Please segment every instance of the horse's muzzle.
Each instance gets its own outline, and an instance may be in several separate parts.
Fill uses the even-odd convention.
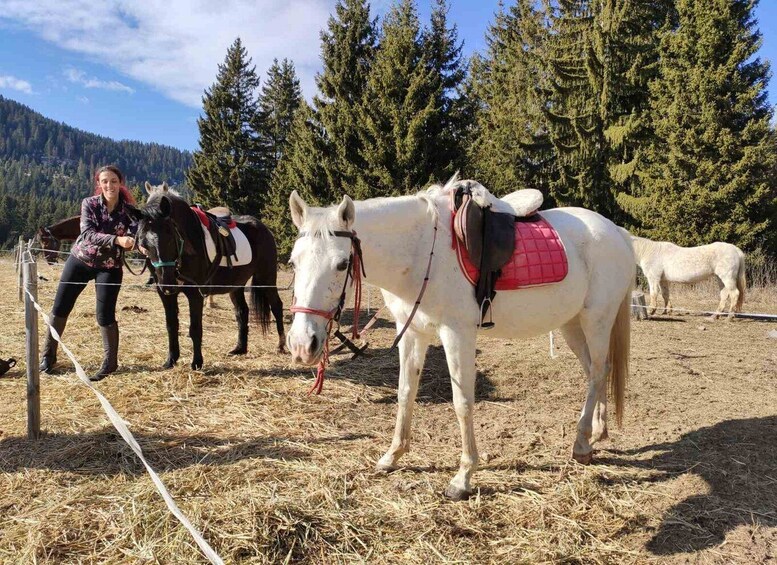
[[[290,332],[287,336],[287,346],[295,363],[306,365],[315,365],[322,359],[325,341],[318,338],[316,334],[309,336],[304,336],[308,339],[296,339],[294,334]]]

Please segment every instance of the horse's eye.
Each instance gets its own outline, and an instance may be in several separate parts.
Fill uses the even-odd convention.
[[[346,260],[341,260],[337,265],[337,270],[339,271],[343,271],[347,269],[348,265],[348,261]]]
[[[288,262],[288,263],[294,271],[295,269],[296,271],[296,265],[294,261],[290,259]]]

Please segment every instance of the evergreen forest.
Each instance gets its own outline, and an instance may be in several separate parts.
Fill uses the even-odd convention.
[[[485,50],[466,59],[456,25],[448,18],[450,0],[432,0],[431,18],[421,22],[415,0],[395,0],[383,17],[376,18],[367,0],[339,0],[320,34],[321,70],[316,77],[316,91],[303,97],[293,63],[280,53],[266,73],[259,74],[239,37],[229,48],[211,86],[205,90],[199,125],[199,148],[193,155],[160,145],[110,141],[48,120],[9,100],[0,97],[0,243],[6,243],[46,221],[71,214],[88,189],[90,173],[98,163],[115,162],[127,172],[132,183],[166,181],[184,186],[203,205],[225,203],[236,211],[260,216],[276,234],[282,258],[288,254],[295,234],[287,211],[292,189],[313,203],[328,204],[347,194],[358,199],[411,193],[454,175],[477,179],[498,196],[526,186],[542,190],[548,206],[583,206],[597,211],[637,234],[690,246],[721,240],[773,258],[777,255],[777,150],[772,107],[768,101],[769,64],[758,56],[761,38],[752,0],[518,0],[504,3],[492,17]]]

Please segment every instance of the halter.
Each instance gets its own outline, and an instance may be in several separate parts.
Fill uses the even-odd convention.
[[[358,327],[361,299],[361,277],[366,278],[366,273],[364,269],[361,243],[354,230],[350,231],[336,230],[328,233],[337,237],[345,237],[350,239],[352,250],[350,255],[344,283],[337,306],[331,310],[321,310],[293,304],[289,310],[293,313],[302,313],[316,315],[324,318],[327,322],[326,332],[327,332],[322,359],[319,363],[315,381],[308,393],[320,394],[322,390],[326,366],[329,360],[329,340],[334,324],[339,328],[339,322],[345,301],[349,278],[355,288],[354,303],[354,320],[352,332],[352,339],[358,339],[359,335]],[[300,232],[298,239],[307,236],[308,232]]]
[[[183,254],[184,244],[184,240],[179,231],[177,226],[174,221],[171,220],[173,224],[174,229],[178,246],[178,254],[174,261],[151,261],[151,265],[155,268],[166,267],[177,267],[178,263],[181,258]],[[159,257],[159,255],[157,247],[157,253]]]

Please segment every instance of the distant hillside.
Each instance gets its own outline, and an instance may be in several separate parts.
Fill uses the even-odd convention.
[[[165,181],[184,190],[185,172],[193,160],[190,153],[159,144],[130,141],[118,141],[83,131],[45,117],[20,103],[0,96],[0,247],[7,247],[21,235],[29,238],[38,226],[50,224],[64,217],[77,213],[80,200],[92,192],[91,174],[98,165],[116,163],[127,175],[128,185],[139,195],[139,187],[146,179],[153,184]]]

